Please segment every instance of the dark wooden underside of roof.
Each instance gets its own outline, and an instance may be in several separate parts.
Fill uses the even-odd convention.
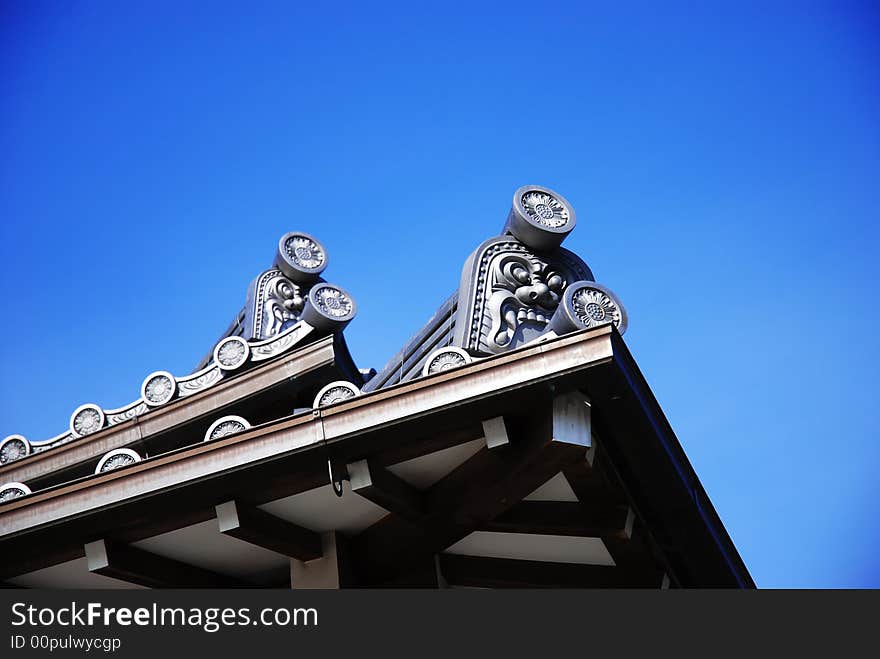
[[[315,554],[318,540],[306,529],[289,529],[253,509],[257,505],[328,484],[328,458],[339,471],[356,462],[367,472],[355,494],[371,499],[388,511],[386,516],[353,537],[338,537],[334,545],[346,567],[346,585],[378,586],[601,587],[658,587],[665,581],[679,587],[755,587],[655,399],[616,330],[608,327],[573,335],[539,348],[528,348],[432,377],[391,387],[317,413],[283,419],[221,441],[179,449],[125,469],[58,486],[0,508],[0,578],[4,579],[85,556],[88,543],[104,542],[99,570],[143,584],[176,586],[157,578],[163,562],[127,548],[132,542],[218,517],[220,509],[241,511],[225,532],[262,546],[287,547],[286,554],[304,559]],[[21,515],[51,504],[61,506],[98,488],[126,490],[129,484],[176,465],[182,470],[229,449],[243,451],[258,442],[306,431],[317,420],[323,422],[328,438],[164,486],[145,494],[129,494],[118,500],[28,526]],[[600,537],[614,560],[615,566],[567,564],[446,554],[443,550],[476,530]],[[507,445],[482,449],[426,490],[418,491],[392,475],[386,466],[484,436],[481,421],[503,416],[510,435]],[[587,457],[578,447],[554,441],[549,421],[554,397],[577,391],[591,401],[593,432],[598,441]],[[523,497],[561,471],[577,496],[579,502],[529,502]],[[428,410],[417,402],[445,387],[454,387],[461,397]],[[586,344],[603,346],[607,356],[583,364],[571,359]],[[567,355],[556,371],[542,367]],[[210,585],[210,575],[200,574],[198,585]],[[3,525],[14,516],[21,528]],[[344,429],[331,437],[334,422]],[[491,381],[508,383],[492,391]],[[221,574],[216,585],[231,585]],[[166,575],[184,574],[168,567]]]

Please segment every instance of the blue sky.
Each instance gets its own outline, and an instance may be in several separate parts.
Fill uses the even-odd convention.
[[[43,439],[66,428],[71,410],[86,401],[113,408],[137,397],[144,376],[159,368],[186,375],[243,304],[247,282],[270,263],[278,236],[293,229],[319,236],[331,255],[326,278],[352,291],[360,310],[346,334],[358,365],[380,367],[456,287],[464,259],[479,242],[501,230],[514,189],[529,182],[552,187],[566,196],[578,212],[578,227],[566,242],[623,301],[631,317],[626,339],[759,586],[880,586],[880,497],[877,387],[878,169],[880,162],[880,9],[868,3],[648,3],[616,8],[585,3],[352,4],[131,2],[4,2],[0,9],[0,213],[0,291],[8,312],[0,334],[0,433]]]

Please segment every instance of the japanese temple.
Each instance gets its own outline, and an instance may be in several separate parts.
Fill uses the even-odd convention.
[[[115,410],[90,402],[74,408],[67,428],[50,439],[11,434],[0,442],[0,582],[7,587],[41,588],[214,587],[315,588],[372,587],[755,588],[751,577],[623,339],[628,315],[613,291],[597,281],[584,260],[561,246],[576,224],[575,211],[560,194],[537,185],[518,188],[500,233],[478,245],[464,264],[458,288],[381,370],[358,368],[343,334],[358,310],[353,295],[327,277],[328,254],[318,238],[296,231],[280,237],[273,263],[250,283],[243,309],[189,375],[156,370],[132,385],[132,403]]]

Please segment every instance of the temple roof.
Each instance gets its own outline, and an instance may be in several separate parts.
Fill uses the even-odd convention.
[[[613,324],[575,332],[374,392],[351,397],[319,410],[300,413],[6,501],[0,512],[1,578],[26,586],[69,584],[93,570],[82,563],[94,538],[112,538],[112,542],[212,570],[213,585],[255,585],[275,583],[259,566],[274,565],[283,572],[286,562],[276,553],[248,561],[216,525],[228,502],[251,515],[285,521],[306,535],[332,528],[349,536],[362,585],[386,584],[424,558],[439,553],[439,570],[451,585],[658,586],[662,585],[748,587],[754,584],[658,406]],[[194,585],[191,573],[147,574],[141,565],[95,567],[99,573],[148,585]],[[305,560],[316,550],[300,546],[281,550],[268,539],[250,538],[259,545]],[[320,355],[299,355],[297,370]],[[174,413],[185,416],[191,411],[179,407]]]
[[[330,258],[326,249],[315,237],[301,232],[289,232],[279,239],[271,266],[257,275],[247,288],[244,305],[192,373],[181,375],[155,370],[142,381],[139,397],[123,407],[106,410],[94,402],[81,405],[72,412],[68,428],[53,437],[36,439],[13,433],[0,442],[0,474],[28,475],[28,483],[15,479],[0,480],[0,498],[26,494],[46,473],[11,468],[11,464],[133,421],[141,425],[165,405],[189,398],[327,336],[333,336],[338,368],[329,380],[321,382],[320,397],[309,399],[315,388],[301,394],[287,409],[269,405],[248,421],[242,413],[211,428],[208,435],[241,431],[254,422],[268,420],[271,414],[283,414],[394,385],[531,343],[609,322],[625,332],[626,315],[621,304],[610,290],[595,282],[590,268],[577,256],[560,245],[577,224],[574,210],[560,194],[539,186],[524,186],[515,192],[511,208],[499,235],[483,241],[465,262],[458,288],[440,307],[434,315],[379,372],[357,368],[346,347],[343,331],[356,315],[357,306],[350,292],[322,278]],[[115,456],[88,456],[101,470],[124,466],[144,457],[130,447],[117,446]],[[50,464],[41,460],[30,460],[34,464]]]
[[[290,557],[304,562],[322,555],[321,532],[341,533],[351,539],[360,585],[400,583],[419,560],[437,560],[437,574],[458,585],[754,585],[622,338],[628,315],[612,291],[596,281],[587,263],[561,245],[576,223],[575,212],[560,194],[538,185],[519,188],[499,234],[483,241],[464,262],[458,288],[379,372],[357,368],[342,333],[357,314],[357,303],[345,289],[324,279],[328,253],[316,237],[293,231],[280,238],[273,263],[250,282],[242,309],[190,375],[154,371],[141,383],[140,396],[122,408],[106,410],[91,402],[75,408],[66,431],[42,441],[11,434],[0,445],[0,545],[8,559],[0,564],[0,577],[22,585],[85,583],[98,587],[119,580],[144,585],[272,585]],[[241,561],[239,539],[262,548],[259,561]],[[164,565],[164,569],[144,572],[144,565]]]

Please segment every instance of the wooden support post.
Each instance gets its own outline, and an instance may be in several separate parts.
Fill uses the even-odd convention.
[[[322,557],[308,561],[303,561],[294,558],[290,560],[291,574],[291,588],[296,589],[338,589],[354,586],[354,581],[346,539],[337,532],[329,532],[321,535],[322,547]]]
[[[442,572],[440,556],[439,554],[433,557],[436,574],[437,584],[437,589],[445,589],[449,588],[449,584]]]
[[[319,534],[277,517],[257,508],[245,505],[235,501],[229,501],[215,507],[220,532],[263,548],[303,561],[313,560],[321,556],[321,538]]]

